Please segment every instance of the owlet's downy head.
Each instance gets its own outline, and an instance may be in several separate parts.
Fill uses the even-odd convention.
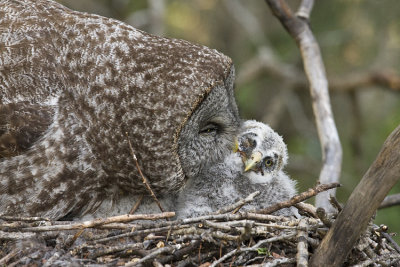
[[[253,120],[243,121],[237,136],[237,144],[234,150],[225,157],[224,161],[215,164],[206,169],[198,177],[190,178],[185,186],[179,194],[175,205],[178,218],[193,217],[216,211],[226,206],[230,205],[254,192],[259,191],[260,193],[253,202],[244,206],[241,210],[253,210],[262,209],[282,201],[288,200],[296,194],[296,182],[289,177],[283,170],[288,158],[286,145],[283,141],[282,137],[267,125]],[[276,214],[291,216],[289,215],[299,216],[298,211],[294,208],[279,210]]]

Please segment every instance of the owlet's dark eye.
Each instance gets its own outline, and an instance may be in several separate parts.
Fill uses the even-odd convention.
[[[274,163],[272,159],[270,158],[266,158],[264,161],[265,166],[267,167],[271,167]]]
[[[200,129],[199,133],[202,134],[216,134],[219,130],[219,129],[218,125],[217,125],[213,123],[211,123],[207,124],[207,125]]]

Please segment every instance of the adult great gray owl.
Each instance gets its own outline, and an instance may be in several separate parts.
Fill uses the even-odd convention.
[[[121,191],[133,195],[146,192],[130,153],[127,138],[132,142],[141,169],[159,196],[180,188],[186,179],[196,177],[212,162],[217,162],[229,154],[239,123],[239,116],[233,93],[234,68],[230,59],[217,51],[184,41],[153,36],[116,20],[94,15],[72,11],[55,2],[46,0],[1,0],[0,5],[0,214],[30,215],[60,218],[68,214],[73,216],[94,210],[107,197],[119,195]]]
[[[216,164],[205,170],[199,177],[189,178],[188,182],[180,193],[176,203],[177,209],[177,214],[178,218],[192,217],[215,211],[238,200],[247,196],[251,193],[256,191],[260,191],[260,195],[252,202],[243,207],[244,210],[252,210],[265,208],[279,202],[289,199],[296,194],[296,182],[283,172],[283,168],[286,164],[287,160],[287,150],[286,145],[281,137],[267,125],[256,121],[251,120],[244,122],[238,136],[238,152],[234,151],[226,157],[223,162]],[[274,214],[283,215],[292,215],[299,216],[297,209],[293,208],[279,210]]]

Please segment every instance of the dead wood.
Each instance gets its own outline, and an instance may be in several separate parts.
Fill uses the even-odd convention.
[[[290,200],[278,203],[264,209],[258,210],[257,213],[266,214],[270,214],[278,210],[292,206],[298,203],[317,195],[318,194],[322,192],[324,192],[330,189],[339,187],[341,185],[337,183],[332,183],[330,184],[320,184],[316,186],[313,188],[308,189],[307,191],[297,195],[291,198]]]
[[[290,8],[284,0],[266,0],[272,12],[279,20],[288,32],[295,40],[300,50],[303,60],[304,68],[309,82],[313,108],[319,137],[321,145],[323,165],[319,177],[319,181],[324,184],[339,182],[339,177],[341,170],[342,154],[342,150],[332,112],[328,90],[328,84],[326,76],[325,69],[318,44],[316,41],[310,28],[308,19],[313,6],[314,0],[302,0],[298,14],[294,15]],[[336,190],[332,189],[317,196],[316,201],[316,206],[321,207],[328,211],[333,211],[329,201],[329,194],[335,195]]]
[[[129,214],[110,217],[103,219],[97,219],[83,222],[60,225],[37,226],[27,227],[20,227],[20,231],[29,232],[57,231],[64,230],[80,230],[86,228],[92,228],[97,227],[108,224],[118,222],[130,222],[136,220],[154,220],[170,218],[175,216],[175,212],[166,212],[158,214],[137,214],[131,215]]]
[[[311,260],[311,266],[339,266],[343,263],[351,249],[360,235],[366,228],[371,218],[375,213],[382,201],[390,190],[400,178],[400,126],[398,126],[390,135],[386,140],[381,150],[376,159],[355,189],[352,193],[343,209],[323,240],[321,244]]]
[[[395,195],[390,195],[385,197],[385,198],[380,205],[379,208],[380,209],[386,208],[398,205],[400,205],[400,194],[393,194]]]
[[[308,235],[307,231],[307,224],[308,223],[303,220],[302,219],[299,223],[299,227],[304,227],[306,230],[298,230],[297,237],[298,244],[297,245],[297,252],[296,256],[297,266],[300,267],[307,267],[308,265],[308,243],[307,239]]]

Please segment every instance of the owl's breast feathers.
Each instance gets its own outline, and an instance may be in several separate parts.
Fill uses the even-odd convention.
[[[49,196],[43,193],[31,202],[59,198],[67,191],[70,185],[91,179],[91,186],[98,188],[104,187],[108,183],[120,185],[132,192],[144,191],[128,147],[126,133],[132,143],[140,165],[156,191],[173,190],[182,184],[184,177],[177,153],[177,138],[183,125],[206,95],[217,85],[223,84],[230,71],[232,63],[228,57],[212,49],[180,40],[159,37],[148,34],[116,20],[94,15],[72,11],[53,1],[41,0],[4,0],[0,4],[0,198],[3,202],[0,206],[0,212],[9,210],[11,201],[14,206],[35,197],[22,195],[45,187],[53,193]],[[18,189],[16,195],[9,191],[12,184]],[[63,207],[76,205],[69,198]],[[20,211],[31,211],[22,207]],[[35,183],[39,178],[42,184]]]

